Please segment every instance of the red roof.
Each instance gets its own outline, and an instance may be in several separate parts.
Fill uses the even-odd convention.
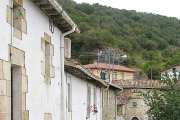
[[[106,64],[104,63],[97,63],[97,65],[95,65],[94,63],[92,64],[83,65],[84,68],[89,69],[105,69]],[[132,73],[137,72],[135,70],[119,65],[114,65],[114,70],[117,71],[130,72],[134,72]],[[112,71],[112,65],[111,63],[110,68]]]
[[[176,66],[180,66],[180,64],[178,63],[174,65],[173,65],[162,70],[159,71],[162,72],[168,69],[172,68]]]

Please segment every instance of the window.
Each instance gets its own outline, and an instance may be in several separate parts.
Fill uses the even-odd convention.
[[[11,70],[11,82],[12,80],[11,87],[11,92],[12,96],[11,103],[12,103],[11,110],[12,116],[11,116],[12,118],[10,119],[14,120],[12,119],[16,120],[14,119],[19,120],[21,120],[22,102],[22,88],[21,90],[22,82],[22,68],[19,66],[14,66],[16,67],[12,67]]]
[[[87,88],[87,113],[86,117],[89,118],[90,118],[90,114],[92,106],[91,105],[91,87],[89,85]]]
[[[137,107],[137,102],[132,102],[132,107]]]
[[[148,120],[148,115],[144,115],[144,120]]]
[[[114,72],[113,75],[113,79],[117,79],[117,72]]]
[[[119,79],[124,79],[124,74],[122,73],[119,74]]]
[[[173,73],[177,72],[176,71],[176,68],[173,68]]]
[[[50,76],[50,59],[51,61],[50,56],[50,43],[49,43],[45,41],[45,74],[48,76]]]

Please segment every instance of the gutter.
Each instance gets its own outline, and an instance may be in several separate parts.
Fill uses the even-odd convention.
[[[61,57],[60,55],[61,67],[61,85],[62,93],[61,91],[62,95],[61,98],[62,96],[62,105],[61,103],[62,107],[62,120],[67,120],[67,117],[66,110],[67,112],[66,103],[67,105],[66,100],[66,88],[67,90],[66,86],[66,82],[64,72],[65,74],[64,69],[64,38],[65,36],[74,32],[76,28],[76,26],[74,23],[72,30],[68,31],[69,32],[63,33],[61,36],[61,37],[60,41],[61,39],[60,44],[60,49]]]
[[[73,28],[73,26],[77,26],[67,13],[65,11],[59,3],[55,0],[48,0],[54,7],[62,16]],[[75,28],[76,33],[80,33],[80,30],[76,27]],[[65,36],[66,36],[66,35],[65,34]]]
[[[66,100],[66,83],[64,73],[64,38],[65,36],[70,34],[76,31],[76,33],[80,33],[79,29],[78,29],[76,24],[73,21],[67,14],[56,0],[48,0],[54,7],[62,16],[72,27],[72,30],[71,30],[67,32],[62,34],[60,38],[60,51],[61,57],[60,55],[61,67],[61,87],[62,91],[61,94],[62,92],[61,96],[62,100],[61,105],[62,109],[61,107],[62,111],[61,118],[63,120],[67,120],[67,115],[66,110],[67,112],[66,103],[67,105]]]

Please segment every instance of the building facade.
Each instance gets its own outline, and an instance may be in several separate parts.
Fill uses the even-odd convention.
[[[102,90],[108,87],[102,80],[97,78],[91,73],[80,65],[79,64],[79,63],[71,59],[67,59],[65,63],[65,70],[67,86],[67,103],[68,112],[67,110],[68,120],[104,120],[104,118],[102,118]]]
[[[105,79],[109,82],[112,82],[112,80],[120,80],[133,79],[133,75],[135,72],[135,70],[128,68],[124,66],[118,65],[114,65],[110,64],[110,79]],[[99,63],[95,61],[93,64],[82,65],[84,66],[82,67],[85,67],[87,69],[96,76],[100,78],[101,78],[101,74],[104,73],[105,73],[106,69],[106,64],[104,63]]]
[[[56,0],[31,0],[2,0],[0,6],[0,11],[1,15],[0,20],[0,30],[1,28],[0,37],[0,97],[0,119],[3,120],[59,120],[59,119],[66,120],[66,108],[64,107],[65,99],[63,91],[62,82],[65,78],[62,76],[64,63],[64,36],[71,33],[75,31],[78,32],[78,29],[75,24],[67,14],[62,8]]]
[[[164,69],[160,71],[161,75],[161,79],[166,79],[168,76],[168,78],[173,79],[175,76],[176,73],[176,78],[179,79],[180,79],[180,75],[179,77],[180,73],[179,75],[180,69],[180,64],[176,64],[174,65],[173,65]],[[166,75],[167,73],[167,76]]]
[[[118,116],[118,120],[151,120],[151,118],[152,117],[148,116],[147,112],[149,108],[149,105],[148,107],[143,99],[142,93],[146,93],[150,90],[154,88],[161,90],[161,86],[162,88],[164,85],[163,83],[159,83],[159,81],[157,80],[119,80],[121,81],[116,80],[112,82],[118,86],[123,88],[123,92],[119,93],[118,96],[117,100],[118,102],[118,110],[117,114]]]
[[[117,113],[118,111],[117,106],[118,100],[117,102],[118,93],[122,92],[123,90],[123,89],[113,84],[109,84],[108,82],[107,86],[108,84],[108,89],[103,90],[102,95],[102,109],[103,107],[102,111],[103,109],[102,116],[103,120],[117,120]]]

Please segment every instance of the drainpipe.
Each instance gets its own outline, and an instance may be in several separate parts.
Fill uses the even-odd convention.
[[[74,25],[72,29],[73,30],[71,30],[67,32],[62,34],[61,37],[61,42],[60,40],[61,44],[60,46],[61,52],[61,58],[60,56],[61,60],[60,58],[61,64],[61,83],[62,87],[61,85],[62,89],[62,120],[67,120],[67,116],[66,111],[67,111],[66,106],[66,83],[64,73],[64,37],[69,34],[73,33],[75,30],[76,26]]]
[[[62,93],[62,112],[61,116],[62,120],[67,120],[66,107],[66,83],[64,73],[64,37],[69,34],[73,33],[75,31],[78,33],[80,33],[79,29],[77,28],[75,23],[73,21],[63,9],[59,3],[55,0],[48,0],[54,7],[62,16],[71,26],[74,26],[71,28],[73,29],[67,32],[62,34],[60,40],[61,40],[60,43],[60,47],[61,55],[60,59],[61,63],[61,79],[62,83],[61,81]]]
[[[115,120],[117,120],[117,97],[120,92],[123,92],[123,88],[121,91],[117,92],[115,92]]]

